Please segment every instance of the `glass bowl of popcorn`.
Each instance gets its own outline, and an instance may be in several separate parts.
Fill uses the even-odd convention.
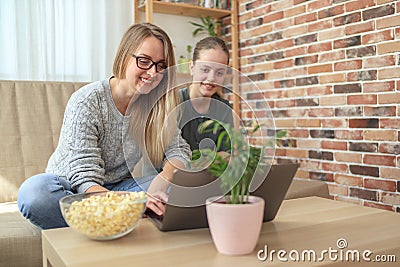
[[[99,240],[110,240],[122,237],[133,231],[142,217],[145,209],[146,201],[146,196],[145,192],[134,192],[108,191],[106,192],[84,193],[65,196],[59,201],[62,214],[67,224],[76,231],[85,235],[92,239]]]

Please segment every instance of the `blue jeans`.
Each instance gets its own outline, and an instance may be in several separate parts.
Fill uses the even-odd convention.
[[[19,189],[18,194],[18,207],[24,217],[30,220],[30,222],[43,229],[49,229],[53,228],[66,227],[67,225],[61,213],[59,205],[59,201],[62,197],[76,193],[71,190],[70,182],[60,176],[52,174],[40,174],[31,177],[24,182]],[[147,190],[155,176],[142,177],[137,181],[132,178],[128,178],[118,183],[106,185],[103,186],[112,191],[130,191],[130,192]]]

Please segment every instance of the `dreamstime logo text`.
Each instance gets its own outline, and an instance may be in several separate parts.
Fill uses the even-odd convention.
[[[329,260],[333,262],[339,261],[346,262],[358,262],[362,261],[369,262],[396,262],[396,255],[377,255],[373,256],[373,252],[370,250],[363,250],[363,251],[347,249],[348,245],[347,240],[343,238],[339,238],[336,243],[337,249],[330,247],[327,249],[321,250],[319,253],[314,250],[310,249],[306,249],[301,251],[293,249],[289,251],[283,250],[269,250],[267,245],[264,246],[264,249],[258,251],[257,256],[260,261],[265,261],[269,260],[271,262],[276,259],[282,262],[286,262],[290,261],[297,262],[322,262],[326,260]]]

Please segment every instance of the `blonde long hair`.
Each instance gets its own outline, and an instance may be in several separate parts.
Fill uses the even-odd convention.
[[[154,166],[160,167],[164,157],[164,147],[167,147],[172,141],[174,132],[176,128],[179,112],[171,112],[177,107],[179,99],[176,90],[171,90],[175,81],[175,75],[174,68],[169,68],[158,86],[148,94],[140,96],[134,103],[129,105],[128,109],[131,117],[129,131],[132,137],[137,141],[141,148],[144,154],[147,150],[148,158]],[[165,59],[168,67],[175,66],[175,58],[172,43],[166,32],[157,26],[149,23],[133,24],[124,34],[116,54],[113,67],[113,75],[119,79],[125,79],[126,69],[131,56],[144,41],[147,37],[155,37],[163,43]]]

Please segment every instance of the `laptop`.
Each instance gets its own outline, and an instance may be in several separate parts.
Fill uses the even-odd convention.
[[[170,231],[191,229],[204,228],[208,227],[205,203],[208,197],[216,196],[222,194],[218,180],[210,173],[206,171],[193,172],[182,170],[176,170],[173,176],[173,183],[178,186],[172,186],[169,193],[169,197],[165,212],[163,216],[159,216],[149,209],[146,210],[146,214],[157,227],[161,231]],[[270,170],[258,186],[250,195],[258,196],[264,198],[265,202],[264,216],[263,221],[266,222],[274,219],[282,203],[295,174],[298,168],[298,163],[290,163],[288,164],[279,164],[270,166]]]

